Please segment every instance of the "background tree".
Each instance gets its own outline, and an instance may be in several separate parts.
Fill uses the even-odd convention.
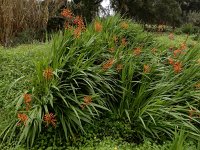
[[[91,22],[95,16],[96,17],[99,13],[99,10],[101,6],[101,2],[104,0],[91,0],[93,1],[89,0],[74,0],[72,4],[71,5],[72,8],[75,14],[75,15],[79,15],[85,18],[86,22]]]
[[[179,25],[181,21],[181,15],[182,9],[181,11],[180,3],[176,0],[150,0],[152,1],[146,0],[122,0],[114,1],[116,0],[111,0],[112,5],[115,10],[116,11],[127,16],[143,22],[146,23],[166,23],[174,26],[175,25]]]
[[[182,11],[179,4],[176,0],[157,0],[159,1],[155,1],[155,5],[154,6],[156,19],[158,23],[162,23],[172,25],[174,27],[181,24],[181,15]]]

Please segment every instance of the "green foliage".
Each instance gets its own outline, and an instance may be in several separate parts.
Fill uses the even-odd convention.
[[[183,33],[189,34],[193,34],[195,31],[194,30],[194,26],[192,24],[188,23],[189,24],[184,24],[181,28]]]
[[[197,61],[199,57],[198,49],[194,49],[189,52],[184,56],[179,57],[179,61],[183,63],[185,68],[181,74],[174,73],[170,65],[166,65],[168,59],[172,55],[167,51],[161,52],[159,57],[155,56],[151,54],[149,49],[143,49],[143,53],[140,57],[124,56],[124,68],[121,75],[121,79],[123,88],[123,94],[122,99],[119,103],[118,107],[116,107],[119,115],[124,118],[126,115],[128,120],[133,123],[133,127],[137,131],[136,137],[153,137],[160,138],[162,137],[162,133],[166,133],[168,136],[172,136],[172,132],[176,126],[185,126],[191,134],[195,133],[199,133],[199,130],[192,124],[189,121],[188,111],[192,107],[198,108],[198,104],[195,103],[196,99],[193,95],[198,95],[198,91],[194,89],[194,82],[199,79],[199,75],[198,71],[199,67],[192,63]],[[143,73],[143,70],[140,69],[146,64],[150,65],[152,70],[148,73]],[[193,120],[198,124],[198,119]]]
[[[110,134],[116,139],[121,138],[126,141],[133,141],[139,143],[147,138],[162,141],[173,137],[175,130],[185,129],[189,136],[195,139],[199,139],[199,103],[199,89],[195,86],[199,81],[200,75],[198,71],[200,67],[197,63],[200,56],[199,51],[199,47],[190,44],[187,36],[183,38],[183,41],[164,39],[159,41],[153,35],[143,31],[143,28],[130,20],[126,20],[117,15],[102,20],[98,18],[91,24],[77,38],[73,27],[65,32],[55,36],[50,52],[45,53],[44,58],[40,57],[34,61],[35,66],[31,74],[16,77],[10,87],[15,87],[18,81],[23,83],[27,76],[31,81],[25,90],[18,90],[16,98],[8,106],[13,109],[15,114],[11,122],[5,129],[1,136],[2,140],[12,144],[13,141],[17,141],[14,145],[24,144],[25,142],[27,146],[32,146],[36,139],[39,138],[39,145],[52,148],[52,143],[55,143],[62,147],[66,141],[85,143],[93,139],[93,136],[98,139]],[[30,104],[32,107],[27,109],[27,104],[23,94],[31,94],[31,100]],[[110,112],[112,121],[101,116]],[[20,119],[19,114],[23,114],[29,117],[24,121]],[[175,57],[175,49],[182,49],[181,53]],[[98,121],[100,125],[94,126],[87,126]],[[174,62],[169,65],[168,58],[173,58]],[[170,51],[171,42],[173,42],[174,48]],[[182,66],[176,66],[176,62],[180,62]],[[102,130],[99,126],[107,125]],[[50,120],[46,117],[51,114]],[[93,134],[93,132],[99,132],[100,134]],[[84,133],[88,133],[84,138]],[[181,143],[182,141],[176,140]]]
[[[46,31],[44,30],[38,30],[37,32],[31,29],[27,29],[29,30],[25,30],[21,32],[18,32],[14,38],[13,37],[9,46],[15,46],[23,44],[29,44],[33,43],[38,40],[39,41],[43,41],[44,43],[45,39]]]
[[[13,121],[3,133],[4,140],[9,135],[10,141],[16,130],[18,134],[19,141],[18,143],[24,142],[25,139],[28,144],[32,145],[37,134],[41,132],[44,125],[43,120],[45,114],[51,113],[56,114],[57,125],[55,132],[65,133],[66,139],[70,138],[74,138],[75,134],[81,130],[85,132],[82,126],[82,122],[90,123],[94,117],[99,116],[99,109],[109,110],[105,106],[107,100],[111,104],[113,100],[116,101],[116,97],[120,91],[119,82],[113,78],[118,74],[116,70],[105,71],[101,69],[105,59],[108,59],[112,56],[108,50],[115,42],[106,43],[108,39],[113,39],[113,35],[119,35],[119,41],[120,51],[116,51],[115,58],[119,56],[119,52],[124,49],[120,39],[125,38],[129,41],[134,41],[134,43],[129,43],[127,47],[132,48],[139,44],[145,46],[149,44],[149,37],[142,33],[142,28],[138,25],[133,24],[129,22],[129,28],[123,32],[120,32],[121,28],[118,24],[122,22],[118,15],[115,17],[111,17],[102,22],[103,32],[94,34],[94,29],[93,25],[88,27],[88,30],[78,39],[74,38],[73,32],[67,32],[63,35],[56,36],[53,44],[51,53],[43,59],[36,63],[35,74],[33,75],[32,82],[27,90],[32,95],[33,107],[28,111],[24,111],[24,99],[22,93],[19,93],[19,95],[13,103],[16,107],[15,114],[23,113],[28,116],[27,125],[19,127],[16,123],[20,121],[16,118]],[[44,71],[50,68],[53,70],[54,76],[49,79],[45,78]],[[85,101],[85,96],[91,96],[92,102],[89,102],[89,106]],[[115,30],[113,30],[113,26],[117,26]],[[84,109],[79,106],[84,106]]]
[[[171,147],[170,146],[170,150],[183,150],[184,148],[183,149],[184,145],[183,147],[184,141],[185,141],[187,136],[184,131],[185,130],[181,130],[180,133],[175,132],[175,136]]]
[[[122,14],[122,15],[126,15],[129,17],[134,18],[145,23],[150,23],[150,24],[154,23],[161,24],[169,24],[173,26],[175,25],[179,25],[181,21],[181,11],[180,4],[176,1],[178,0],[150,0],[152,1],[142,0],[128,1],[122,0],[114,1],[116,0],[111,0],[113,8],[118,12]]]
[[[8,125],[13,118],[13,107],[8,106],[15,98],[18,93],[24,91],[30,83],[30,81],[32,78],[32,74],[34,70],[33,60],[38,60],[47,53],[48,53],[49,45],[44,43],[39,45],[37,44],[27,45],[23,45],[16,48],[4,49],[0,47],[0,88],[0,114],[1,112],[0,120],[1,124],[0,125],[0,132],[2,132],[4,128]],[[14,81],[20,77],[24,77],[15,85],[11,89],[10,86],[13,82]]]
[[[192,12],[189,12],[187,16],[188,23],[190,23],[194,25],[195,26],[200,26],[200,13],[198,12],[194,12],[196,11]]]

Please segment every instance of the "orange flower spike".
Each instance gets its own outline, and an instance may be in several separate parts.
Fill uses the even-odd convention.
[[[176,57],[183,52],[179,49],[178,49],[173,52],[174,56],[175,57]]]
[[[55,127],[56,127],[56,123],[57,119],[56,121],[55,116],[53,113],[48,114],[50,113],[48,113],[44,115],[44,123],[45,121],[47,125],[45,126],[48,126],[50,124]]]
[[[84,103],[85,105],[89,105],[92,101],[92,96],[84,96]]]
[[[94,25],[96,33],[97,32],[101,32],[103,28],[100,22],[95,21]]]
[[[24,94],[24,99],[25,103],[30,103],[32,101],[31,94],[26,94],[28,93]]]
[[[150,66],[145,64],[143,67],[144,74],[145,73],[149,73],[150,71]]]
[[[63,11],[61,13],[62,16],[66,18],[70,18],[70,20],[73,16],[71,10],[67,9],[63,9]]]
[[[184,42],[182,43],[181,44],[180,49],[182,50],[186,50],[187,48],[186,43]]]
[[[127,45],[127,41],[126,38],[122,38],[121,43],[124,47],[125,46]]]
[[[129,25],[125,22],[122,22],[120,25],[120,27],[124,29],[128,29]]]
[[[123,69],[123,65],[122,64],[118,64],[116,67],[117,72],[119,72]]]
[[[169,39],[172,40],[174,40],[174,34],[172,33],[169,34]]]
[[[83,20],[80,16],[80,20],[78,22],[78,28],[82,30],[83,32],[85,29],[85,25]]]
[[[76,29],[75,28],[73,33],[75,38],[80,38],[81,34],[81,29],[77,28]]]
[[[48,68],[44,70],[43,73],[43,77],[47,80],[51,80],[53,77],[53,72],[52,68]]]
[[[65,29],[68,30],[66,29],[71,30],[74,28],[67,22],[65,22]]]
[[[83,20],[82,17],[78,16],[76,16],[73,22],[76,26],[77,24],[77,28],[81,31],[84,31],[85,29],[85,25]]]
[[[141,54],[141,48],[139,47],[137,48],[135,48],[134,51],[134,55],[138,56],[139,55]]]
[[[169,64],[172,65],[174,64],[174,60],[172,58],[168,58]]]
[[[182,70],[182,66],[181,62],[177,62],[173,64],[173,66],[175,73],[180,73]]]
[[[25,125],[26,125],[28,118],[29,117],[25,114],[18,114],[17,116],[21,123],[22,121],[24,124]]]
[[[114,62],[114,58],[109,59],[104,65],[103,63],[103,70],[107,70],[112,67],[112,66]]]

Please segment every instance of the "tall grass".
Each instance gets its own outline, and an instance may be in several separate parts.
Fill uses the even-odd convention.
[[[45,31],[46,29],[47,23],[49,18],[55,15],[60,6],[63,5],[64,2],[60,0],[55,1],[49,0],[41,1],[43,2],[36,0],[0,0],[0,43],[4,46],[8,46],[14,42],[14,37],[18,36],[21,32],[31,32],[33,33],[26,38],[35,38],[31,36],[36,36],[38,32]],[[42,36],[41,33],[40,36]]]

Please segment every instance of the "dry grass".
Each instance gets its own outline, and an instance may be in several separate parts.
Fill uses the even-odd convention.
[[[31,29],[32,31],[37,32],[37,31],[42,29],[46,29],[47,24],[49,16],[55,15],[56,10],[60,7],[63,2],[63,0],[58,0],[53,2],[52,0],[43,0],[45,1],[39,3],[38,0],[0,0],[0,43],[4,46],[8,46],[12,41],[13,37],[15,37],[17,33]]]

